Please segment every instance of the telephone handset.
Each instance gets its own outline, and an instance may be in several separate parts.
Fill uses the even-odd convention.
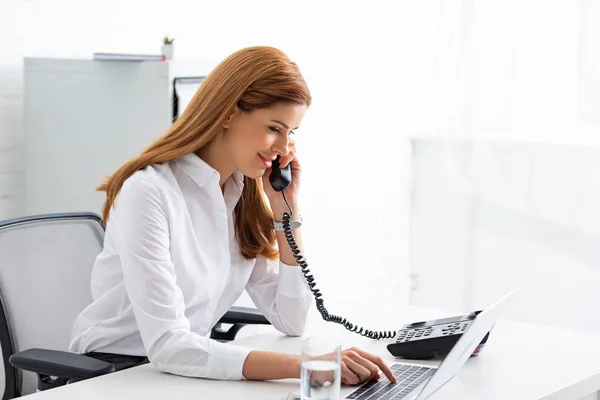
[[[274,160],[272,162],[272,171],[269,177],[272,186],[274,190],[278,191],[282,191],[290,185],[292,180],[291,165],[292,164],[288,164],[285,168],[281,169],[279,162],[279,156]]]
[[[291,163],[284,168],[280,168],[279,160],[279,156],[272,163],[272,170],[269,179],[274,190],[281,191],[285,202],[291,213],[284,212],[282,223],[286,239],[301,270],[315,298],[317,309],[324,320],[340,324],[350,331],[372,339],[392,338],[396,336],[396,331],[382,331],[378,332],[364,329],[353,324],[342,317],[330,314],[325,307],[320,290],[315,288],[316,284],[313,277],[310,273],[307,262],[301,254],[298,246],[295,241],[293,233],[290,225],[292,210],[285,196],[284,189],[290,185],[292,180]]]

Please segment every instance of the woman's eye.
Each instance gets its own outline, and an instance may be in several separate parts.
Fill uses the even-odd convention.
[[[272,131],[276,133],[280,133],[280,131],[279,127],[274,126],[270,126],[269,129]]]
[[[289,135],[294,135],[297,133],[294,131],[290,130]]]

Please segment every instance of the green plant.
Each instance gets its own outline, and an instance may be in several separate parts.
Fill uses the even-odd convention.
[[[166,35],[163,40],[163,43],[166,44],[173,44],[174,38],[169,39]]]

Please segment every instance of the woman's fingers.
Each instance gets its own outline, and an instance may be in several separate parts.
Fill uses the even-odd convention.
[[[335,376],[336,372],[334,371],[314,371],[311,375],[311,385],[316,386],[322,386],[333,383],[334,379],[335,381]]]
[[[396,383],[396,378],[391,370],[384,361],[380,357],[366,352],[362,350],[355,348],[350,349],[363,358],[370,361],[378,367],[386,376],[390,381],[390,382]]]
[[[358,376],[347,367],[344,361],[342,361],[341,366],[342,378],[341,380],[343,384],[348,385],[355,385],[359,383],[360,381]]]
[[[291,151],[290,151],[287,156],[283,157],[280,157],[280,168],[284,168],[293,161],[295,157],[295,153]]]
[[[344,355],[343,360],[344,363],[350,371],[356,375],[361,382],[368,380],[375,376],[377,368],[374,364],[371,363],[367,360],[363,359],[355,353],[351,352]],[[366,364],[372,364],[372,367]],[[375,371],[372,370],[375,369]]]

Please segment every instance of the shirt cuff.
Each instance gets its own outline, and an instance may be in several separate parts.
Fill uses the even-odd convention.
[[[291,266],[280,261],[278,289],[279,294],[289,298],[300,298],[305,297],[308,293],[309,289],[305,278],[300,267],[298,266]]]
[[[214,342],[211,349],[207,365],[208,375],[220,380],[244,380],[243,373],[243,365],[248,355],[253,349],[243,347],[228,343]]]

